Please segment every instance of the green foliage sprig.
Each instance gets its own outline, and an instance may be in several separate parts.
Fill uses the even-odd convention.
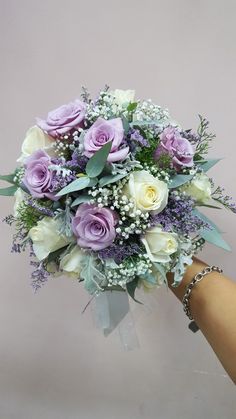
[[[202,156],[207,154],[211,144],[211,141],[215,138],[215,134],[209,133],[208,131],[209,125],[209,121],[205,118],[203,116],[199,115],[200,122],[199,126],[197,130],[197,134],[199,135],[199,141],[196,148],[195,159],[197,160],[202,158]]]

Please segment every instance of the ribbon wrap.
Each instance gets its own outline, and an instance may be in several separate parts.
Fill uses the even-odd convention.
[[[93,308],[92,308],[96,325],[99,328],[103,330],[104,336],[108,336],[115,330],[117,331],[122,345],[125,350],[132,350],[139,347],[139,343],[132,314],[130,309],[129,298],[127,293],[123,291],[111,290],[105,291],[95,296],[94,300]]]

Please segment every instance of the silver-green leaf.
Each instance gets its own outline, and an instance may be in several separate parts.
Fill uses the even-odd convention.
[[[201,164],[201,167],[205,173],[206,172],[209,170],[216,164],[221,160],[223,159],[219,158],[216,158],[218,159],[210,159],[205,162]]]
[[[186,175],[178,174],[173,177],[170,184],[169,183],[169,188],[172,189],[176,188],[188,182],[192,179],[194,175]]]
[[[100,175],[104,168],[107,161],[108,156],[110,152],[112,144],[112,142],[111,141],[107,143],[91,157],[87,163],[86,168],[86,174],[91,178],[98,177],[96,176]]]
[[[18,186],[14,185],[6,188],[1,188],[0,191],[0,195],[5,196],[13,196],[15,193],[17,189],[17,187]]]
[[[90,184],[90,178],[86,176],[84,176],[75,180],[71,183],[65,187],[55,195],[57,196],[61,196],[77,191],[82,190],[89,186]]]
[[[110,175],[102,177],[99,181],[99,185],[102,187],[109,184],[114,183],[118,181],[127,176],[127,174],[118,174],[116,175]]]
[[[216,246],[225,249],[223,250],[231,251],[231,247],[229,245],[223,238],[221,235],[220,231],[216,224],[203,214],[201,213],[195,208],[193,211],[193,213],[203,220],[211,225],[212,229],[201,229],[199,233],[202,238],[208,242],[215,245]]]
[[[15,173],[7,175],[0,175],[0,180],[2,180],[12,184],[15,184],[15,180],[14,182],[15,177]]]
[[[82,203],[89,202],[91,198],[91,196],[84,194],[82,195],[81,195],[77,198],[75,199],[71,205],[71,207],[73,207],[77,206]]]

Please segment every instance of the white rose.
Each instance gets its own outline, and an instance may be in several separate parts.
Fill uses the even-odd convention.
[[[29,232],[29,236],[33,243],[33,249],[37,258],[41,260],[45,259],[50,253],[55,251],[65,246],[71,242],[73,238],[64,237],[66,236],[59,235],[58,231],[61,225],[60,221],[50,217],[44,217],[42,220],[38,221],[37,225],[31,228]]]
[[[115,98],[115,102],[118,106],[122,107],[123,104],[126,104],[134,101],[135,93],[135,91],[133,90],[123,90],[117,89],[115,90],[110,92],[114,97]]]
[[[26,136],[23,142],[21,150],[22,154],[21,155],[17,160],[18,162],[23,163],[25,162],[26,158],[33,154],[36,150],[42,149],[46,151],[50,155],[54,155],[54,149],[53,147],[55,143],[54,139],[45,133],[37,126],[33,126],[27,131]]]
[[[132,198],[134,200],[135,208],[145,212],[151,211],[157,214],[163,210],[167,204],[168,200],[168,187],[166,183],[156,178],[148,172],[144,170],[140,171],[136,171],[130,174],[129,181],[124,187],[123,192],[128,198]]]
[[[26,195],[21,188],[18,188],[15,193],[14,195],[15,201],[13,209],[13,214],[16,218],[18,214],[18,209],[21,203],[25,200],[26,196]]]
[[[81,265],[81,261],[84,256],[84,255],[79,246],[76,245],[72,250],[70,253],[64,255],[61,260],[60,263],[60,267],[63,271],[73,275],[74,276],[78,277],[80,274],[82,267]]]
[[[178,243],[177,239],[178,237],[176,233],[171,233],[163,231],[160,227],[156,226],[146,231],[145,236],[141,239],[146,249],[146,251],[151,261],[156,262],[160,262],[165,263],[171,261],[170,255],[176,252],[178,248]]]
[[[211,185],[210,181],[208,177],[205,173],[198,173],[189,184],[185,185],[181,188],[180,189],[185,192],[192,197],[198,202],[200,203],[207,204],[209,201],[211,197]]]

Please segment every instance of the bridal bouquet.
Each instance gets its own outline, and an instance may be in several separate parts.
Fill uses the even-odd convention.
[[[20,252],[29,247],[32,267],[32,286],[37,291],[49,278],[63,274],[82,283],[89,294],[96,295],[108,290],[124,290],[134,299],[137,286],[147,290],[165,283],[167,271],[174,274],[173,286],[178,286],[183,277],[186,267],[192,263],[192,256],[201,250],[206,241],[227,250],[231,250],[216,225],[201,212],[201,207],[218,208],[227,208],[236,213],[236,206],[221,186],[215,186],[213,179],[207,175],[208,170],[220,160],[207,158],[209,147],[214,136],[208,132],[208,121],[200,116],[199,126],[196,132],[184,129],[170,117],[169,112],[149,100],[135,100],[134,91],[110,90],[106,86],[94,101],[84,88],[80,98],[49,112],[46,118],[36,120],[36,125],[30,128],[26,134],[16,170],[11,174],[0,177],[12,185],[0,190],[1,195],[15,195],[14,213],[5,218],[6,223],[15,225],[12,252]]]

